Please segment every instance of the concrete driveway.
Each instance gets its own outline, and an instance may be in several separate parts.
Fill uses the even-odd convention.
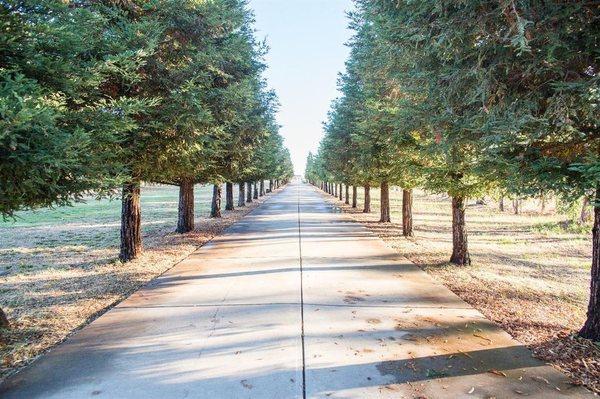
[[[325,203],[322,194],[312,187],[296,181],[208,244],[7,381],[0,388],[1,398],[213,398],[504,398],[585,398],[594,396],[585,389],[572,386],[564,375],[532,358],[529,351],[463,301],[368,232]]]

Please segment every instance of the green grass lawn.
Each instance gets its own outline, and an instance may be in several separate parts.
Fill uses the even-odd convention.
[[[15,220],[0,221],[0,273],[16,269],[29,269],[43,267],[50,265],[74,265],[95,260],[94,252],[104,258],[116,257],[119,243],[121,200],[100,199],[89,198],[84,202],[76,203],[71,206],[65,206],[18,212]],[[144,185],[141,190],[142,216],[142,231],[145,239],[153,239],[174,230],[177,222],[178,200],[178,187],[161,185]],[[195,189],[195,210],[197,218],[209,216],[212,194],[212,186],[197,185]],[[234,187],[234,200],[237,205],[237,187]],[[80,254],[87,253],[84,260]]]

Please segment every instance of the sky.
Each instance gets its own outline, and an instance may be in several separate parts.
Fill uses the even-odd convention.
[[[278,119],[285,142],[290,151],[296,174],[304,174],[306,157],[309,151],[316,151],[320,140],[323,135],[322,123],[326,118],[331,101],[339,95],[336,85],[338,73],[343,71],[349,49],[344,45],[352,34],[347,28],[348,22],[344,13],[351,8],[351,0],[250,0],[249,6],[255,11],[257,36],[260,40],[265,39],[270,48],[266,58],[268,66],[266,77],[270,87],[276,91],[281,104]]]

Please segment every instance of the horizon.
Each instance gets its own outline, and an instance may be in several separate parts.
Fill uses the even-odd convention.
[[[290,152],[296,175],[303,175],[309,150],[315,152],[323,135],[322,124],[326,119],[331,102],[338,96],[337,81],[339,73],[343,72],[349,49],[345,44],[351,35],[345,13],[353,6],[351,0],[306,0],[290,2],[284,2],[277,0],[251,0],[249,4],[255,15],[257,36],[258,40],[265,40],[270,49],[265,58],[268,68],[265,73],[269,87],[275,91],[279,99],[280,107],[276,120],[281,126],[281,133]]]

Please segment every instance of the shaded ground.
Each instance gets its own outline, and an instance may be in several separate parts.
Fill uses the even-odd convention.
[[[266,197],[233,212],[223,212],[223,219],[209,219],[211,187],[196,186],[196,232],[184,235],[173,234],[177,219],[178,188],[167,186],[147,186],[142,188],[142,216],[145,253],[138,259],[124,266],[118,260],[120,201],[94,200],[73,206],[18,213],[18,220],[0,222],[0,302],[7,313],[13,328],[0,336],[0,379],[29,362],[42,352],[65,339],[72,331],[81,327],[149,281],[169,268],[262,202]]]
[[[527,396],[531,398],[592,398],[592,392],[572,385],[565,375],[533,358],[530,351],[422,270],[398,254],[367,229],[329,206],[316,190],[295,180],[282,192],[197,251],[23,370],[0,384],[0,396],[6,399],[77,399],[91,396],[141,398],[283,398],[287,399],[508,398]]]
[[[416,192],[414,200],[414,239],[402,238],[401,211],[402,192],[396,188],[391,191],[392,221],[400,223],[377,224],[379,209],[379,191],[372,189],[372,214],[362,214],[363,191],[359,189],[359,210],[354,210],[329,196],[330,200],[364,224],[402,254],[437,278],[463,299],[481,311],[485,316],[499,324],[514,337],[531,348],[539,358],[549,362],[566,373],[576,382],[600,392],[600,348],[593,343],[573,336],[585,320],[591,260],[591,236],[585,228],[565,229],[560,227],[565,216],[552,213],[542,215],[532,209],[538,205],[532,202],[525,214],[515,215],[508,209],[504,213],[497,211],[496,204],[476,205],[472,200],[467,210],[468,240],[474,265],[467,267],[458,267],[448,263],[451,250],[451,203],[447,197]]]

